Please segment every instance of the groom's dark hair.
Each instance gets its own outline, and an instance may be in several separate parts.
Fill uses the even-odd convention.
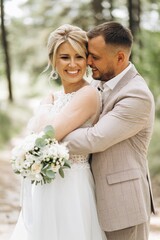
[[[106,44],[119,45],[130,48],[132,47],[133,40],[133,36],[130,30],[119,23],[114,21],[110,21],[112,22],[106,22],[102,24],[98,25],[92,29],[88,31],[87,35],[89,39],[91,39],[96,37],[101,36],[104,38]]]

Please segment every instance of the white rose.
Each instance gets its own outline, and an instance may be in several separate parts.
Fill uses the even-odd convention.
[[[24,168],[26,169],[31,167],[32,163],[33,162],[25,161],[24,160],[23,167]]]
[[[21,171],[23,168],[24,160],[25,159],[21,158],[17,157],[19,158],[14,159],[13,163],[14,169],[15,170]]]
[[[43,148],[42,155],[44,159],[50,157],[51,154],[50,153],[49,147],[47,146],[46,146]]]
[[[42,164],[38,163],[34,163],[31,167],[31,170],[32,174],[36,174],[40,173],[42,168]]]
[[[60,144],[62,145],[57,145],[58,154],[60,158],[70,159],[69,158],[69,152],[65,144]]]
[[[48,154],[53,157],[56,158],[58,157],[58,151],[57,146],[53,145],[52,144],[48,150]]]
[[[35,161],[36,157],[31,154],[26,154],[26,161],[31,163],[31,164]]]

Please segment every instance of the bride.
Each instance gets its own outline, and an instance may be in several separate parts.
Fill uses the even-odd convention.
[[[23,189],[22,210],[15,228],[10,240],[101,240],[106,240],[106,236],[100,227],[97,215],[95,194],[93,177],[90,168],[88,155],[70,155],[71,169],[66,169],[64,178],[57,176],[55,180],[50,184],[38,185],[32,185],[28,180],[24,180]],[[56,78],[60,76],[63,87],[62,91],[49,95],[41,104],[38,111],[29,123],[29,128],[31,132],[39,132],[47,125],[52,124],[57,130],[56,135],[57,139],[61,139],[71,131],[81,126],[84,127],[94,125],[98,119],[101,109],[101,97],[98,91],[87,83],[83,77],[86,71],[87,45],[87,40],[86,33],[78,27],[65,24],[51,33],[48,42],[49,65],[53,66],[52,77]],[[65,129],[61,128],[65,119],[70,120],[70,124]],[[73,114],[66,114],[71,111]]]

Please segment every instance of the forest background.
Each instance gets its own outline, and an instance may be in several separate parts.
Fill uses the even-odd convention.
[[[156,191],[160,188],[160,149],[159,145],[160,133],[160,0],[44,0],[1,0],[1,15],[0,50],[0,152],[9,152],[15,142],[16,137],[22,134],[30,117],[32,116],[34,109],[38,104],[40,99],[44,97],[51,88],[55,90],[61,87],[61,83],[58,81],[51,84],[48,81],[49,72],[41,74],[47,65],[47,52],[46,43],[50,32],[61,25],[65,23],[76,25],[87,31],[94,26],[101,23],[114,20],[118,21],[131,29],[134,37],[134,45],[131,60],[148,84],[154,96],[156,107],[156,116],[153,136],[150,143],[148,158],[156,206],[160,207],[160,191]]]

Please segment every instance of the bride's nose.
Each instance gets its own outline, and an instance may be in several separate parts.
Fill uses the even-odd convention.
[[[75,59],[73,58],[71,58],[69,64],[70,67],[75,67],[77,64]]]

